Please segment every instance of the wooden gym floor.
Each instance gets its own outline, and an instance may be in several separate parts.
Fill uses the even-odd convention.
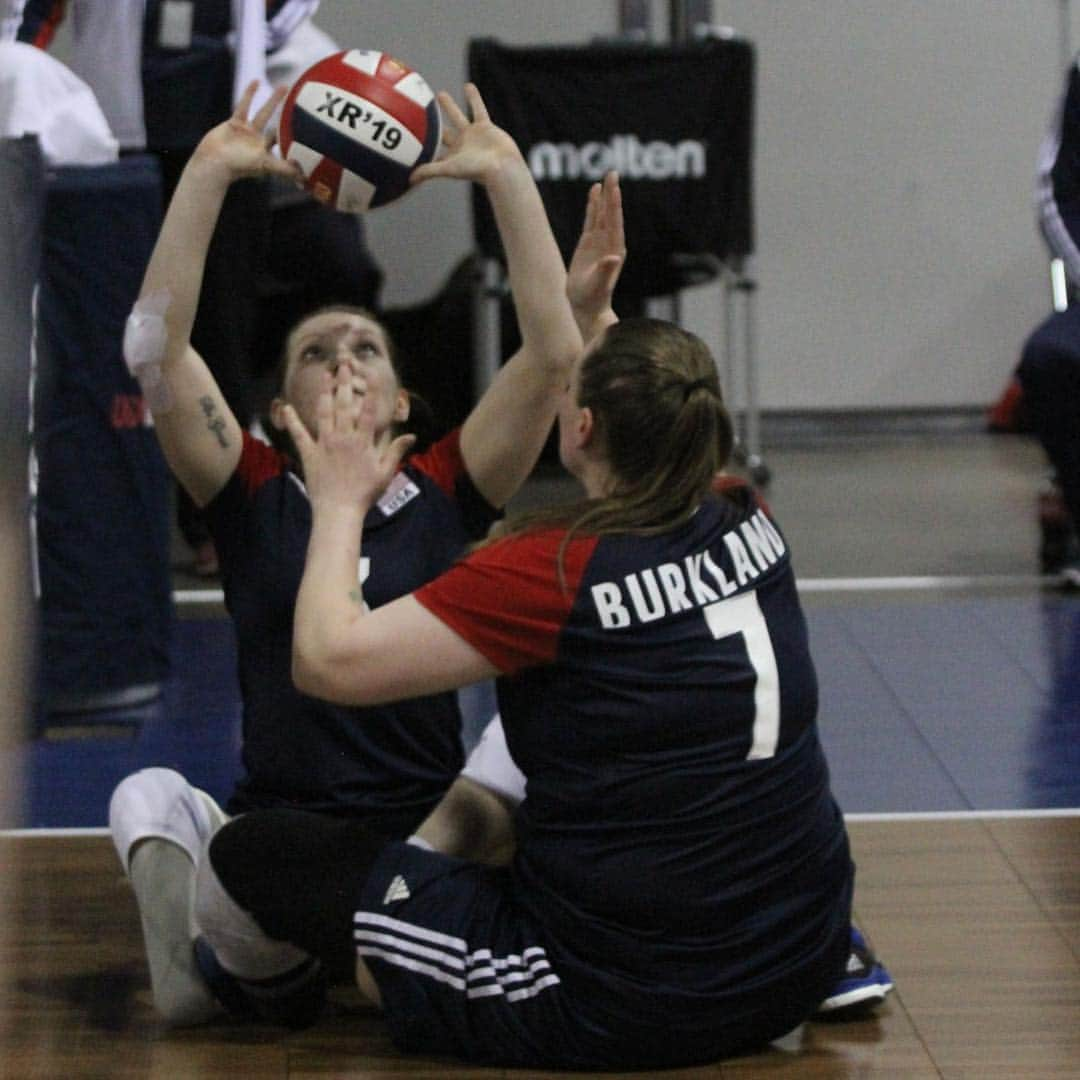
[[[1080,1076],[1080,597],[1053,593],[1034,575],[1034,493],[1044,468],[1036,447],[1023,440],[971,436],[847,441],[774,448],[767,457],[775,475],[768,496],[795,554],[822,687],[821,725],[838,798],[847,813],[857,864],[856,921],[887,964],[898,987],[874,1020],[807,1024],[783,1043],[735,1060],[663,1074],[674,1077],[1048,1080]],[[148,762],[172,764],[224,797],[236,746],[236,701],[223,691],[229,659],[222,623],[203,606],[180,621],[177,686],[167,687],[160,707],[142,714],[125,735],[69,732],[67,738],[35,740],[25,755],[24,830],[2,838],[4,882],[21,879],[9,913],[0,1040],[0,1076],[14,1078],[239,1078],[526,1077],[540,1074],[402,1057],[389,1044],[379,1017],[342,998],[334,1015],[307,1033],[226,1024],[170,1033],[154,1020],[133,897],[103,829],[108,792],[121,775]]]
[[[1080,1074],[1080,817],[853,822],[851,831],[859,872],[855,919],[887,962],[898,987],[875,1019],[844,1023],[808,1023],[782,1045],[715,1065],[671,1071],[667,1076],[783,1080],[790,1078],[890,1078],[894,1080],[1046,1080]],[[4,967],[9,977],[0,1057],[3,1075],[20,1080],[67,1078],[259,1078],[375,1080],[393,1076],[463,1078],[537,1076],[527,1071],[479,1068],[447,1060],[404,1059],[392,1047],[376,1014],[342,1001],[337,1014],[303,1034],[223,1023],[178,1033],[162,1029],[151,1010],[134,901],[107,837],[47,837],[7,839],[5,865],[17,851],[24,878],[14,913],[18,932]]]

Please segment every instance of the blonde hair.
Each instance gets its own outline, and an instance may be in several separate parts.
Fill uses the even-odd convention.
[[[607,459],[612,484],[608,493],[599,498],[586,498],[509,518],[493,535],[493,539],[546,527],[565,527],[559,560],[571,538],[582,533],[599,536],[617,533],[654,534],[674,529],[691,517],[731,455],[734,439],[733,425],[723,399],[712,354],[699,337],[666,321],[643,318],[625,320],[608,328],[600,344],[580,364],[577,405],[591,409],[595,434]]]

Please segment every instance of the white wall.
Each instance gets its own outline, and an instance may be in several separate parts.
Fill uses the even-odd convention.
[[[1046,257],[1036,233],[1031,198],[1036,151],[1060,86],[1058,0],[714,0],[714,13],[757,44],[759,68],[756,171],[760,368],[764,406],[821,408],[968,405],[995,398],[1027,332],[1049,310]]]
[[[713,0],[714,18],[755,42],[758,62],[755,168],[757,250],[750,267],[757,282],[757,366],[764,409],[845,409],[974,406],[994,400],[1016,360],[1021,342],[1049,307],[1047,259],[1035,228],[1031,199],[1036,152],[1062,84],[1063,19],[1070,0]],[[469,38],[489,35],[514,44],[580,42],[617,29],[617,0],[322,0],[317,22],[345,47],[357,45],[391,51],[419,70],[436,88],[461,89]],[[465,185],[431,184],[367,218],[371,244],[387,272],[386,303],[405,304],[428,298],[470,247],[470,213]],[[719,289],[706,286],[684,295],[684,321],[719,348],[722,324]],[[654,0],[654,27],[665,32],[667,3]]]
[[[757,45],[758,73],[755,179],[757,250],[751,269],[759,284],[757,338],[762,405],[766,408],[815,409],[976,405],[993,400],[1014,363],[1023,338],[1048,307],[1046,260],[1035,230],[1031,201],[1035,154],[1061,82],[1060,0],[714,0],[715,21],[732,26]],[[617,0],[323,0],[318,22],[346,45],[378,46],[398,54],[438,86],[459,87],[469,37],[494,36],[517,44],[581,40],[615,30]],[[408,302],[430,295],[470,243],[467,198],[433,186],[369,217],[372,243],[387,269],[387,301]],[[720,342],[719,293],[708,286],[684,297],[685,321],[711,341]]]

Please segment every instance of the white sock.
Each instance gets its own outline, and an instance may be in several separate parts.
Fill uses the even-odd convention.
[[[195,931],[192,916],[194,894],[195,866],[186,852],[178,845],[163,839],[147,838],[136,846],[130,860],[129,875],[138,903],[155,1007],[168,1024],[175,1026],[187,1026],[204,1022],[223,1011],[206,986],[196,966],[192,946]]]

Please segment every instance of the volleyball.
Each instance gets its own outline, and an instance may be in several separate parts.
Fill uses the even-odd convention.
[[[304,173],[307,188],[322,202],[341,211],[360,213],[389,203],[406,193],[412,169],[435,158],[440,144],[442,120],[435,95],[421,75],[385,52],[353,48],[324,58],[298,78],[283,102],[278,128],[278,141],[283,158],[297,163]]]

